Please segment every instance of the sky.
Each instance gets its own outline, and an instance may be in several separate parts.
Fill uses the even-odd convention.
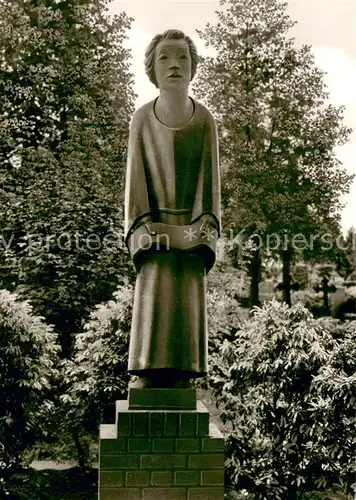
[[[289,34],[294,37],[297,45],[307,44],[312,46],[316,65],[326,73],[325,78],[329,93],[329,102],[336,106],[345,105],[345,125],[354,129],[347,144],[336,148],[337,156],[349,173],[356,173],[356,29],[356,0],[288,0],[288,13],[293,21],[298,22]],[[134,19],[129,34],[129,39],[126,44],[132,51],[132,71],[135,77],[135,91],[138,95],[136,107],[154,98],[158,92],[145,75],[143,61],[146,48],[153,36],[170,28],[181,29],[195,41],[199,53],[204,55],[205,49],[195,30],[203,29],[207,22],[214,23],[218,20],[215,11],[219,9],[219,1],[211,0],[132,0],[128,1],[112,0],[110,7],[112,14],[124,11]],[[356,227],[356,176],[349,193],[342,200],[346,207],[342,210],[341,224],[344,232],[352,226]]]

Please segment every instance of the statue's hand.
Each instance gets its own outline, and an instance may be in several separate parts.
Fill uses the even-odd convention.
[[[217,229],[217,225],[216,221],[214,217],[208,214],[204,214],[200,219],[201,224],[199,230],[200,228],[200,232],[203,232],[207,230],[207,229],[214,230],[212,229]]]
[[[153,224],[151,219],[149,217],[149,220],[145,221],[145,223],[144,224],[149,234],[153,236],[154,235],[156,235],[156,231],[153,228]]]
[[[200,234],[203,239],[207,239],[209,241],[216,238],[217,236],[217,225],[216,221],[214,217],[208,214],[206,214],[201,217],[200,222],[199,230]]]
[[[140,218],[131,231],[132,234],[136,229],[137,229],[143,226],[146,228],[147,232],[151,235],[155,235],[157,233],[156,232],[153,228],[152,223],[153,225],[151,216],[148,216],[148,215],[141,218]]]
[[[142,217],[142,219],[140,221],[140,226],[144,225],[150,235],[155,235],[156,233],[156,232],[153,228],[153,224],[151,216],[147,216],[149,215]]]

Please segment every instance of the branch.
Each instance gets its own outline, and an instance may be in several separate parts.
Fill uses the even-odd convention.
[[[276,120],[275,117],[272,121],[272,124],[270,136],[270,142],[268,148],[266,152],[266,154],[270,153],[272,149],[272,147],[273,141],[272,143],[273,135],[273,134],[275,130]]]

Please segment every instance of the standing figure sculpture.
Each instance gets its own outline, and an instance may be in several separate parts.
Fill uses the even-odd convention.
[[[189,37],[179,30],[168,30],[153,38],[145,54],[145,69],[150,80],[160,91],[159,96],[141,107],[134,113],[130,127],[125,196],[125,240],[130,250],[137,272],[130,342],[128,372],[139,377],[133,387],[187,387],[189,379],[207,375],[207,331],[206,276],[214,263],[216,240],[220,232],[220,189],[216,124],[212,115],[207,108],[188,95],[188,87],[196,71],[198,58],[195,45]]]

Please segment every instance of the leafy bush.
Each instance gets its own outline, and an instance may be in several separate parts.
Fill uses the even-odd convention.
[[[301,302],[307,309],[312,310],[319,308],[322,308],[323,304],[323,299],[322,292],[317,292],[313,289],[309,287],[305,288],[306,289],[296,291],[292,293],[292,305],[297,304],[295,303]]]
[[[73,359],[63,361],[65,394],[61,395],[63,416],[62,421],[62,429],[70,429],[76,441],[88,433],[97,436],[99,424],[106,420],[113,421],[114,417],[114,402],[125,397],[129,378],[127,372],[129,334],[131,321],[133,297],[133,288],[127,284],[118,288],[114,295],[114,299],[97,306],[96,310],[91,313],[89,322],[85,326],[85,332],[76,335],[74,354]],[[83,464],[88,458],[86,449],[79,450],[82,455],[78,457]]]
[[[356,298],[356,286],[352,286],[352,287],[345,288],[345,292],[347,296],[354,298]]]
[[[334,335],[338,340],[327,362],[321,369],[312,382],[311,390],[315,395],[312,408],[312,420],[318,423],[318,430],[316,446],[319,455],[323,457],[322,469],[328,476],[339,478],[347,493],[351,493],[355,485],[355,462],[356,436],[355,432],[356,424],[356,321],[335,324],[335,319],[332,325],[334,329]]]
[[[348,346],[352,336],[355,341],[354,331],[345,341],[336,338],[299,303],[291,307],[273,300],[262,307],[253,309],[253,316],[238,329],[233,340],[225,340],[219,352],[211,357],[211,386],[220,410],[226,436],[228,456],[227,469],[238,490],[244,490],[256,499],[296,499],[298,491],[312,490],[343,480],[350,486],[350,474],[353,455],[351,450],[352,400],[351,393],[354,380],[352,373],[355,361],[355,349]],[[349,358],[344,375],[340,375],[340,360],[349,348]],[[337,402],[339,415],[343,415],[341,422],[337,422],[331,406]],[[332,380],[340,383],[332,387]],[[342,454],[340,448],[346,444]],[[328,410],[321,416],[324,408]]]
[[[317,323],[332,334],[333,338],[342,341],[345,337],[345,335],[353,334],[356,329],[356,320],[349,321],[351,320],[342,321],[338,319],[329,316],[325,316],[317,319]]]
[[[242,308],[236,299],[232,295],[230,291],[223,288],[216,288],[213,290],[208,292],[207,299],[208,312],[209,330],[209,354],[213,354],[213,352],[219,349],[224,339],[232,339],[248,314],[248,310]]]
[[[6,290],[0,290],[0,341],[1,345],[0,364],[1,407],[0,420],[0,466],[4,474],[22,463],[24,450],[31,444],[45,431],[45,423],[54,408],[51,399],[53,384],[59,375],[58,368],[58,347],[56,343],[57,337],[52,328],[45,323],[42,318],[32,315],[32,307],[28,301],[20,301],[16,294],[12,294]]]

